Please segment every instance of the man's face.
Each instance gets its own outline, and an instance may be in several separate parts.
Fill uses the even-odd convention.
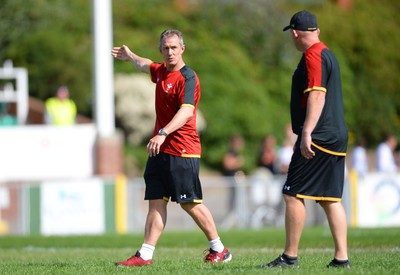
[[[57,90],[57,97],[62,100],[63,100],[69,97],[69,91],[65,88],[61,88]]]
[[[163,39],[161,44],[161,48],[160,51],[164,58],[165,63],[166,61],[167,68],[172,69],[176,66],[180,64],[182,61],[182,55],[184,51],[184,47],[180,44],[179,39],[177,35],[173,35]]]

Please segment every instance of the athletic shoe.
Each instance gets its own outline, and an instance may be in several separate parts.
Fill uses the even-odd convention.
[[[290,261],[282,257],[282,255],[281,255],[274,260],[268,263],[258,266],[256,267],[259,268],[287,268],[298,267],[298,261],[297,259],[293,260]]]
[[[225,248],[224,249],[222,252],[218,253],[218,252],[213,250],[210,248],[209,250],[205,250],[205,253],[210,252],[205,256],[204,261],[207,263],[230,262],[232,258],[232,254]]]
[[[350,264],[349,260],[343,261],[338,261],[338,260],[334,258],[327,266],[327,268],[351,268],[351,264]]]
[[[140,252],[138,251],[137,250],[136,254],[131,257],[125,261],[123,261],[115,263],[117,266],[128,266],[126,267],[135,266],[143,266],[147,265],[152,264],[152,259],[146,260],[140,257]]]

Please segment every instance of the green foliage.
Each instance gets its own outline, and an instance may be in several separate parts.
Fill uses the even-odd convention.
[[[400,66],[400,57],[397,52],[400,42],[400,37],[395,34],[400,21],[398,14],[400,10],[400,4],[396,1],[385,0],[377,2],[373,1],[354,0],[352,7],[348,10],[342,10],[332,4],[322,10],[319,19],[319,24],[322,29],[320,37],[330,45],[334,45],[341,51],[342,55],[341,65],[346,64],[352,76],[344,81],[346,95],[353,94],[352,101],[346,108],[350,129],[354,133],[365,137],[370,145],[373,146],[380,142],[383,134],[388,133],[399,135],[400,96],[395,87],[399,87],[400,81],[398,74]]]
[[[10,58],[16,67],[28,67],[29,79],[29,95],[43,100],[54,95],[58,86],[67,85],[70,89],[71,97],[76,101],[79,112],[83,114],[90,114],[91,81],[92,77],[91,68],[92,45],[91,38],[91,20],[90,7],[85,0],[74,1],[51,0],[34,1],[12,0],[3,0],[0,12],[0,62]]]
[[[400,66],[400,57],[397,53],[400,43],[400,36],[396,35],[399,22],[400,1],[354,0],[352,6],[346,10],[340,9],[335,1],[215,1],[113,0],[114,45],[126,44],[138,54],[160,62],[158,47],[160,32],[168,28],[178,28],[184,33],[186,45],[185,60],[200,76],[202,88],[202,96],[200,107],[207,121],[207,128],[201,135],[203,147],[203,161],[206,166],[218,169],[227,145],[229,136],[233,133],[240,133],[246,138],[246,171],[253,170],[261,138],[272,133],[278,137],[278,144],[283,140],[284,127],[289,121],[289,104],[291,75],[301,55],[293,46],[289,34],[281,31],[293,13],[300,9],[308,9],[317,14],[322,40],[334,51],[341,65],[346,116],[351,136],[363,135],[372,148],[378,143],[383,133],[392,132],[398,136],[400,123],[400,94],[396,91],[400,84],[398,74]],[[92,13],[91,1],[79,0],[72,1],[56,0],[3,0],[0,12],[0,63],[7,59],[12,59],[15,66],[28,68],[30,95],[43,100],[52,95],[57,87],[64,84],[70,86],[71,96],[77,103],[79,112],[91,116],[92,110]],[[115,72],[134,73],[132,65],[126,62],[115,62]]]
[[[260,230],[237,230],[221,231],[220,235],[224,243],[233,254],[233,259],[230,263],[222,264],[206,264],[202,262],[203,256],[202,251],[208,247],[207,240],[200,231],[191,231],[165,232],[162,236],[155,251],[153,265],[139,268],[131,268],[115,267],[114,262],[124,260],[132,255],[139,247],[143,240],[143,234],[117,235],[44,237],[36,236],[0,236],[0,274],[130,274],[134,273],[149,274],[263,274],[267,273],[304,274],[397,274],[400,257],[398,244],[399,228],[382,228],[360,229],[350,228],[348,233],[349,257],[353,268],[349,270],[330,270],[325,267],[332,258],[334,253],[332,240],[327,227],[304,228],[299,253],[299,268],[280,270],[257,269],[256,266],[276,258],[282,252],[284,244],[284,230],[280,228],[267,228]]]

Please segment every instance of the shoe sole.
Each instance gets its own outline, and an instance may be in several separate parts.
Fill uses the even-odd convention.
[[[117,265],[115,266],[125,268],[138,267],[136,268],[144,267],[148,265],[152,265],[150,264],[146,264],[144,265],[137,266],[135,265],[129,265],[131,266],[125,265]]]
[[[345,268],[350,269],[351,267],[351,265],[345,264],[341,265],[328,265],[327,268],[338,269],[342,269],[340,268],[347,269]]]
[[[222,262],[226,263],[231,261],[232,259],[232,254],[229,254],[228,258],[223,260]]]

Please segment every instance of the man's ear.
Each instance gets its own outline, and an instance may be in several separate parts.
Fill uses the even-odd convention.
[[[293,37],[297,39],[299,36],[298,32],[296,30],[292,29],[291,32],[292,30]]]

